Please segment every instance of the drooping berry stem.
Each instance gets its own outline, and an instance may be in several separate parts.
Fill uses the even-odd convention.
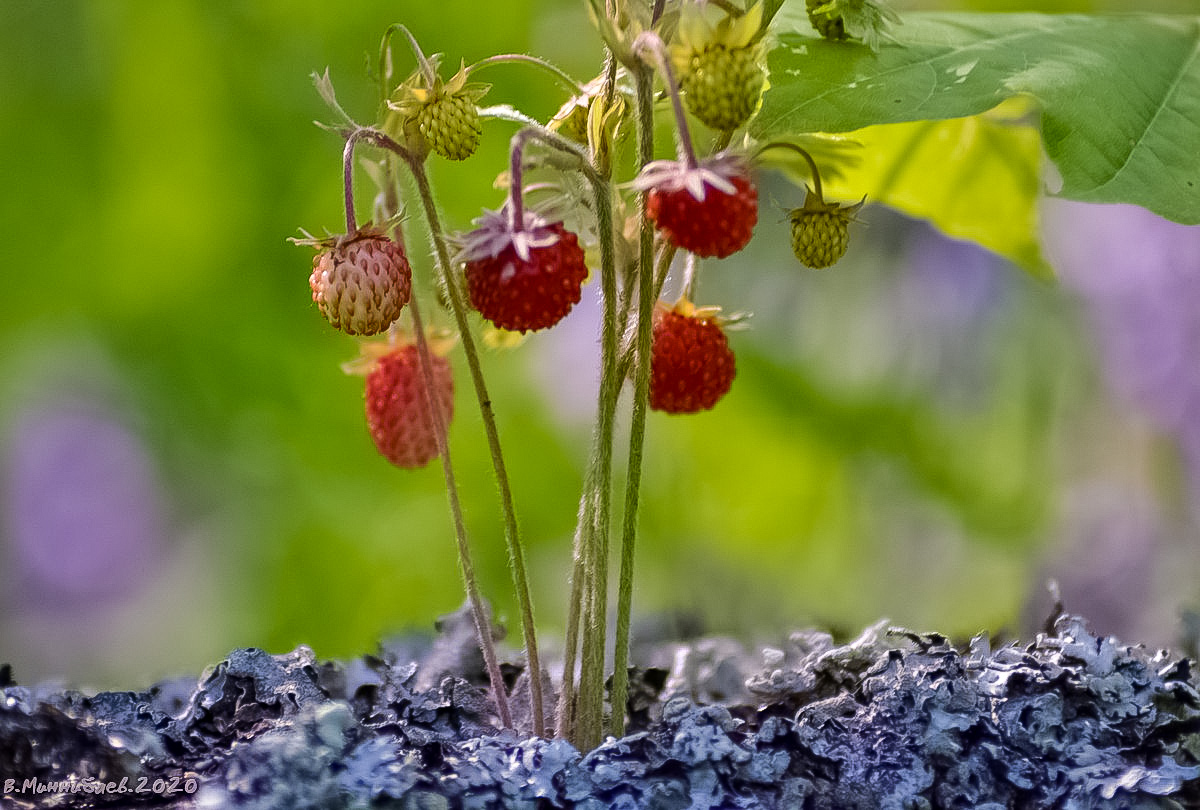
[[[356,143],[361,137],[362,129],[356,129],[346,139],[343,155],[343,182],[346,230],[346,236],[352,235],[358,230],[357,226],[353,190],[353,156]]]
[[[797,153],[806,161],[813,179],[813,193],[817,201],[824,202],[822,184],[819,169],[812,155],[805,149],[794,143],[783,141],[775,141],[762,146],[757,150],[756,155],[760,155],[770,149],[777,148],[789,149]]]
[[[525,562],[511,489],[490,397],[482,372],[478,351],[470,329],[463,290],[451,270],[452,265],[437,206],[423,161],[406,152],[402,152],[416,184],[435,251],[438,264],[460,335],[484,425],[501,500],[510,565],[520,608],[526,655],[530,679],[533,728],[535,735],[544,736],[546,732],[542,686],[542,673],[536,640],[534,615]]]
[[[577,95],[582,95],[585,91],[574,78],[547,60],[534,56],[525,54],[511,53],[494,55],[481,60],[467,67],[465,72],[469,75],[483,68],[493,65],[507,63],[523,63],[535,65],[551,73]]]
[[[496,705],[498,717],[505,728],[513,728],[512,719],[502,674],[497,661],[489,618],[483,604],[471,555],[449,447],[446,416],[436,399],[433,365],[417,298],[413,296],[409,303],[419,361],[426,388],[435,439],[442,466],[455,533],[457,554],[472,616]],[[400,207],[390,160],[383,185],[385,213],[390,217],[398,213]],[[347,139],[347,154],[364,131],[360,129]],[[397,223],[394,228],[396,242],[405,242],[401,226]]]
[[[639,35],[634,43],[635,52],[644,58],[648,57],[662,75],[671,100],[678,131],[677,148],[678,158],[689,169],[695,169],[698,164],[677,79],[666,55],[664,43],[657,34],[648,31]]]
[[[524,146],[533,130],[526,128],[515,133],[510,142],[509,191],[509,211],[511,227],[515,231],[522,230],[524,222],[523,201],[523,154]]]
[[[482,601],[473,564],[449,448],[445,416],[435,399],[434,367],[415,295],[410,306],[419,360],[427,391],[438,449],[442,464],[454,526],[459,561],[471,608],[472,615],[501,724],[506,729],[514,729],[505,685],[499,666],[492,637],[491,622]]]
[[[688,252],[684,258],[684,270],[682,280],[680,285],[681,297],[694,301],[693,289],[695,284],[697,260],[694,253]]]
[[[426,83],[426,87],[433,88],[437,81],[437,76],[432,64],[426,57],[412,33],[402,24],[392,24],[388,31],[388,36],[394,30],[398,30],[406,36]]]

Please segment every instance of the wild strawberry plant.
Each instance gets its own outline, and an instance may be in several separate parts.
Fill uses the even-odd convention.
[[[877,0],[587,0],[606,55],[597,75],[584,83],[537,57],[505,53],[448,73],[401,24],[386,31],[375,63],[380,105],[366,124],[341,108],[328,75],[316,76],[317,88],[340,119],[329,128],[343,138],[345,233],[296,241],[318,248],[309,282],[317,308],[334,327],[351,335],[372,336],[351,368],[366,375],[366,420],[382,456],[403,469],[442,461],[462,573],[501,723],[513,723],[473,565],[445,430],[454,410],[448,351],[463,352],[495,469],[527,660],[534,734],[562,734],[584,750],[623,730],[640,478],[648,410],[681,415],[716,407],[734,383],[736,362],[718,302],[695,300],[696,278],[708,265],[741,252],[753,237],[789,240],[800,267],[825,268],[843,258],[863,200],[872,199],[931,220],[949,234],[974,239],[1037,274],[1048,270],[1036,240],[1035,200],[1042,191],[1042,147],[1057,168],[1063,196],[1099,202],[1134,202],[1180,222],[1200,223],[1200,22],[1192,18],[955,14],[897,15]],[[478,344],[481,328],[521,333],[552,328],[573,308],[590,276],[602,300],[600,384],[595,428],[575,534],[562,679],[552,686],[543,671],[519,527]],[[436,203],[426,166],[430,159],[468,160],[484,137],[502,137],[511,130],[510,162],[499,175],[508,191],[498,207],[451,236]],[[564,99],[557,115],[543,123],[506,104],[483,106],[488,89],[476,76],[499,66],[542,70]],[[773,170],[792,180],[804,201],[789,213],[790,232],[759,221],[759,181]],[[403,212],[418,208],[431,240],[437,278],[413,283]],[[620,527],[614,531],[615,421],[624,388],[633,392]],[[377,188],[372,223],[358,225],[352,179],[356,159],[364,159]],[[607,662],[610,536],[620,537],[614,658]],[[656,124],[673,126],[674,145],[655,143]],[[679,277],[673,301],[663,297],[670,275]],[[612,679],[606,719],[605,675]]]

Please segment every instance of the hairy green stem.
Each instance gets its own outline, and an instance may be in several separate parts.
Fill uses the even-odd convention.
[[[583,510],[585,536],[590,531],[590,542],[584,547],[588,562],[583,644],[578,705],[575,720],[575,738],[581,750],[589,750],[599,744],[603,721],[604,660],[607,631],[607,577],[611,506],[612,450],[616,411],[623,380],[618,373],[619,337],[612,200],[606,182],[597,177],[593,183],[596,201],[598,230],[601,236],[602,333],[601,338],[601,380],[597,421],[594,437],[593,456],[585,489],[591,508]]]
[[[424,380],[436,444],[443,471],[454,530],[458,560],[472,616],[501,723],[506,728],[512,728],[512,718],[503,679],[496,656],[490,621],[482,600],[472,559],[448,442],[447,417],[436,397],[432,361],[417,300],[414,296],[409,303],[421,372]],[[350,181],[354,147],[363,138],[370,140],[371,131],[358,128],[347,137],[343,158],[347,225],[351,231],[355,229],[352,187]],[[397,211],[399,203],[389,169],[385,194],[390,212]],[[403,236],[397,224],[398,242],[403,243]],[[407,156],[401,148],[398,153]]]
[[[755,154],[757,156],[770,149],[779,148],[788,149],[797,153],[806,161],[813,179],[813,193],[818,201],[824,202],[822,183],[818,167],[813,157],[808,151],[796,144],[784,141],[775,141],[767,144],[758,149]]]
[[[402,24],[396,23],[389,27],[384,37],[390,37],[393,31],[397,30],[404,34],[416,59],[419,69],[422,73],[428,89],[434,88],[438,77],[431,62],[426,57],[413,34]]]
[[[628,676],[634,555],[638,522],[641,474],[649,393],[651,332],[654,301],[654,231],[645,212],[647,191],[638,197],[641,217],[636,340],[636,361],[622,533],[612,694],[611,730],[616,737],[624,733],[625,708],[628,691]],[[639,161],[643,166],[653,158],[653,108],[652,73],[646,68],[634,72],[636,98]]]
[[[488,57],[467,67],[466,71],[468,75],[482,68],[492,65],[506,63],[523,63],[535,65],[551,73],[562,82],[573,92],[578,95],[582,95],[585,91],[574,78],[550,62],[541,58],[525,54],[501,54]]]
[[[513,729],[512,718],[502,674],[499,667],[492,637],[491,623],[482,601],[466,535],[466,530],[448,443],[446,416],[436,399],[432,361],[418,305],[414,297],[409,303],[420,364],[425,382],[427,397],[430,407],[438,450],[442,464],[454,526],[459,561],[474,621],[500,720],[504,728]]]
[[[353,188],[353,159],[355,146],[363,135],[363,129],[355,129],[346,139],[343,155],[343,179],[344,201],[346,228],[346,235],[351,237],[357,230]]]
[[[519,602],[531,693],[533,730],[538,737],[546,735],[542,675],[536,639],[534,616],[524,556],[508,477],[491,402],[483,376],[478,351],[470,330],[462,289],[453,276],[451,260],[424,162],[404,153],[418,190],[443,280],[460,335],[481,412],[501,499],[510,566]]]
[[[574,741],[575,715],[575,670],[577,662],[582,606],[581,602],[585,578],[584,541],[583,536],[592,524],[591,502],[585,478],[585,484],[577,516],[577,525],[573,542],[573,554],[564,645],[564,663],[562,681],[557,708],[556,734],[560,737]]]
[[[624,378],[618,371],[620,324],[617,313],[618,301],[612,200],[610,188],[610,148],[596,143],[591,171],[585,172],[594,192],[601,253],[602,330],[601,339],[601,376],[597,407],[597,419],[580,503],[574,545],[567,625],[563,681],[558,711],[558,732],[585,752],[599,744],[603,721],[604,656],[606,647],[607,554],[611,504],[612,449],[616,410]],[[598,101],[608,110],[615,96],[616,62],[611,52],[606,55],[605,78]],[[576,655],[581,657],[579,693],[575,689]],[[583,626],[582,651],[580,645],[581,622]]]

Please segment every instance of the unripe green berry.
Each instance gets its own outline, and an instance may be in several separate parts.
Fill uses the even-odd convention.
[[[722,131],[734,130],[746,123],[756,110],[765,80],[765,75],[757,57],[757,49],[751,46],[732,48],[719,44],[715,44],[692,56],[688,70],[681,76],[680,82],[689,111],[710,128]]]
[[[792,232],[791,239],[793,253],[802,264],[814,269],[823,269],[836,263],[846,252],[849,239],[849,225],[862,202],[849,206],[826,203],[810,193],[803,207],[792,210],[789,214]]]
[[[827,12],[819,12],[815,10],[827,4],[829,0],[806,0],[806,5],[809,18],[812,25],[826,40],[835,41],[845,40],[847,36],[843,19],[840,14]]]
[[[474,101],[466,94],[447,94],[438,96],[423,105],[417,114],[418,128],[434,152],[450,160],[464,160],[474,153],[480,141],[481,129],[478,111]]]

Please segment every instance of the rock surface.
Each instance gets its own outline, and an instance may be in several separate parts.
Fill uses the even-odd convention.
[[[1094,636],[1079,617],[1062,615],[1032,643],[992,649],[984,636],[959,649],[941,636],[875,626],[844,646],[817,632],[795,633],[783,647],[752,653],[733,640],[713,639],[658,648],[654,657],[670,664],[633,672],[629,733],[582,754],[566,742],[499,730],[472,641],[451,623],[433,644],[401,645],[349,662],[318,662],[306,647],[281,656],[254,649],[237,650],[198,679],[166,681],[144,692],[82,693],[12,684],[8,668],[0,668],[0,807],[280,808],[525,809],[693,810],[747,808],[914,810],[941,808],[1200,808],[1200,691],[1189,661]]]

